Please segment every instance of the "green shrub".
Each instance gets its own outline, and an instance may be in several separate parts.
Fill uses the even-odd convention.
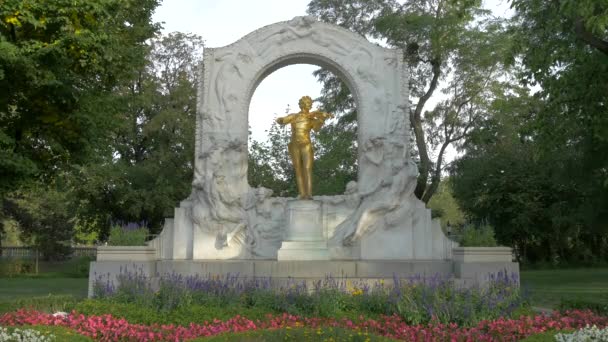
[[[112,227],[110,231],[110,235],[108,239],[108,245],[115,246],[145,246],[146,239],[149,235],[149,231],[146,226],[132,223],[120,225],[116,224]]]
[[[0,277],[14,277],[26,274],[32,274],[35,270],[35,266],[33,261],[31,260],[19,258],[9,258],[4,260],[0,260]]]
[[[23,298],[4,302],[0,302],[0,313],[5,312],[15,311],[19,309],[26,308],[49,313],[53,313],[59,311],[70,312],[80,300],[71,295],[48,295],[50,296]]]
[[[95,258],[90,256],[83,256],[81,257],[75,258],[75,266],[74,273],[72,273],[73,276],[81,278],[89,278],[90,263],[95,260]]]
[[[480,227],[476,227],[473,225],[468,225],[463,228],[460,244],[463,247],[494,247],[498,245],[495,238],[494,230],[492,226],[484,222]]]
[[[257,330],[240,333],[226,333],[215,336],[195,339],[190,341],[209,341],[213,342],[228,341],[267,341],[271,342],[276,341],[370,341],[396,341],[391,339],[363,331],[358,331],[335,327],[326,327],[314,329],[308,328],[294,328],[289,327],[281,329],[273,329]]]

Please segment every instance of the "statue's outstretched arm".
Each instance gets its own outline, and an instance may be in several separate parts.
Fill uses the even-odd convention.
[[[291,123],[294,119],[295,118],[295,114],[289,114],[289,115],[282,117],[277,118],[276,121],[278,124],[283,125]]]

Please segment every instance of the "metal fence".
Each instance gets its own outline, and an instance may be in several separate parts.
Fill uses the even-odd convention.
[[[26,246],[2,246],[0,249],[0,258],[33,258],[36,256],[36,252],[35,248],[30,247]],[[81,257],[86,256],[95,257],[96,255],[97,247],[72,247],[72,252],[71,257]]]

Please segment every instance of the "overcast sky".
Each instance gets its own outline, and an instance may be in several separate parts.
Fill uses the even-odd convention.
[[[220,47],[231,44],[247,34],[259,28],[273,23],[287,20],[300,15],[306,15],[306,8],[310,0],[164,0],[155,13],[153,19],[158,22],[163,22],[163,33],[177,31],[194,33],[203,37],[206,47]],[[321,86],[311,74],[318,67],[311,65],[291,65],[274,72],[260,83],[251,100],[249,118],[253,138],[259,141],[266,140],[267,135],[265,131],[269,129],[275,115],[282,115],[289,104],[292,112],[298,110],[297,102],[301,96],[308,95],[314,98],[320,95]],[[486,7],[492,9],[496,15],[505,15],[509,12],[507,0],[484,0]]]

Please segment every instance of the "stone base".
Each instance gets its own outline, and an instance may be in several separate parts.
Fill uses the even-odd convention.
[[[135,262],[156,260],[156,250],[154,247],[144,246],[99,246],[97,249],[97,253],[96,260],[101,261],[112,261],[129,260]]]
[[[327,242],[323,233],[321,205],[321,202],[312,200],[292,200],[287,203],[288,217],[288,226],[285,234],[285,238],[277,254],[277,260],[282,261],[291,261],[302,260],[306,261],[317,260],[329,260],[330,258]]]
[[[300,260],[306,261],[317,260],[329,260],[329,251],[325,241],[284,241],[280,250],[278,250],[277,255],[278,260],[286,261],[291,260],[295,261]]]
[[[513,258],[512,248],[508,247],[455,247],[453,250],[453,260],[456,262],[466,263],[489,262],[511,262]]]

